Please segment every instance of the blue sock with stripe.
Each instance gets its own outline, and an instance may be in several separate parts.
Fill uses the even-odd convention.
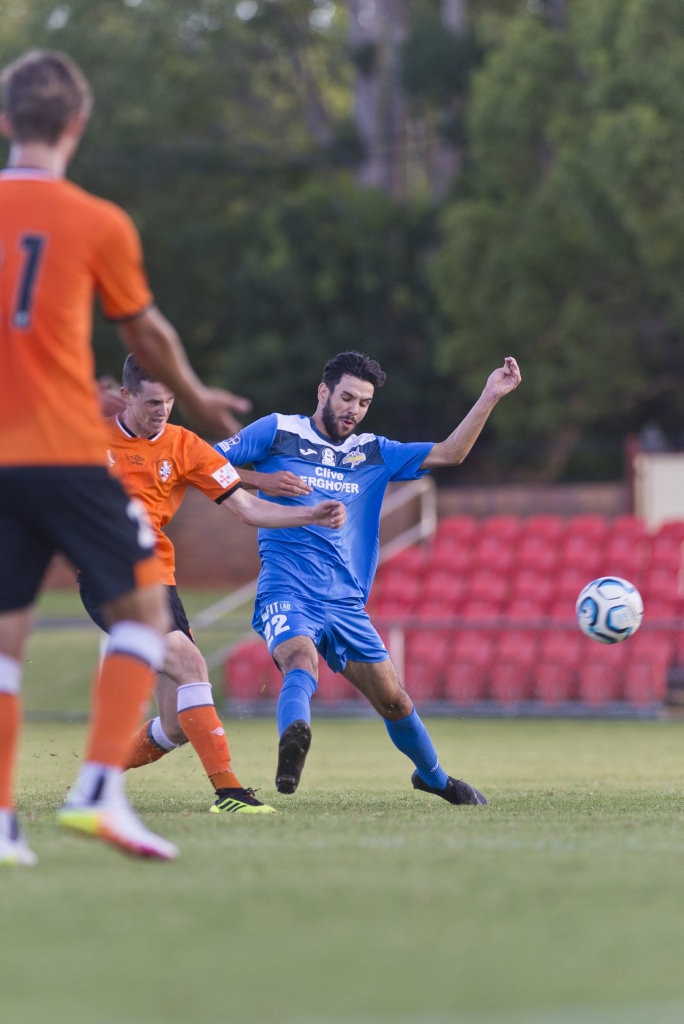
[[[385,725],[390,738],[396,747],[412,761],[424,782],[437,789],[445,789],[449,776],[440,765],[437,753],[429,734],[414,707],[410,715],[397,721],[385,721]]]
[[[311,711],[310,704],[317,687],[317,683],[314,677],[307,671],[300,669],[296,669],[289,672],[284,676],[283,685],[277,703],[277,721],[279,736],[293,722],[297,720],[311,721]]]

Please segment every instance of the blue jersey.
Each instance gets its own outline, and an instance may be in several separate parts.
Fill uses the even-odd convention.
[[[432,443],[400,443],[371,433],[355,434],[337,443],[322,435],[308,416],[273,413],[256,421],[214,447],[236,466],[252,464],[257,471],[269,473],[287,470],[297,475],[313,489],[310,494],[291,499],[261,497],[289,505],[313,505],[326,498],[335,498],[346,506],[347,521],[339,531],[317,526],[278,529],[259,529],[258,536],[261,569],[258,595],[287,591],[311,598],[312,594],[333,601],[353,599],[366,601],[377,568],[381,506],[389,482],[416,479],[425,473],[420,467],[433,447]]]

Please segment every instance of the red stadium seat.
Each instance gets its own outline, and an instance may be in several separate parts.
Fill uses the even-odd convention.
[[[450,659],[451,638],[448,634],[435,630],[408,630],[405,639],[405,674],[408,687],[412,695],[419,700],[437,700],[443,695],[445,669]]]
[[[552,574],[532,568],[527,565],[523,564],[521,559],[520,568],[512,574],[510,589],[510,602],[521,599],[529,599],[536,602],[540,607],[548,606],[556,595],[555,578]]]
[[[564,565],[554,577],[554,584],[555,602],[565,601],[572,602],[573,606],[579,593],[592,577],[587,574],[586,570],[575,565]]]
[[[508,703],[531,698],[533,688],[535,663],[539,644],[536,634],[517,630],[508,630],[500,634],[496,643],[490,671],[490,694],[492,699]]]
[[[586,648],[582,634],[578,631],[571,631],[552,629],[543,634],[540,641],[539,654],[540,661],[549,661],[567,664],[575,667],[586,652]]]
[[[418,598],[422,590],[421,579],[413,575],[393,570],[379,576],[373,586],[376,600],[381,603],[385,601],[392,601],[396,603],[402,603],[408,607],[412,606]]]
[[[535,661],[539,647],[538,637],[534,632],[522,631],[514,629],[508,629],[499,634],[495,646],[495,658],[499,661],[514,661],[520,663],[531,664]]]
[[[516,564],[521,568],[527,568],[551,574],[558,563],[559,552],[557,539],[552,539],[542,536],[528,535],[523,537],[515,549],[515,556]]]
[[[644,520],[636,516],[629,514],[625,514],[615,517],[610,524],[610,533],[613,538],[636,540],[648,539],[648,530]]]
[[[485,699],[487,690],[488,674],[487,664],[477,659],[464,658],[459,660],[453,660],[446,666],[444,676],[444,689],[443,694],[445,699],[455,704],[468,704]]]
[[[679,571],[682,565],[682,542],[677,536],[666,534],[663,535],[659,534],[652,539],[651,548],[650,567],[659,566],[668,567],[675,571]]]
[[[466,587],[466,597],[468,602],[479,599],[501,605],[509,590],[509,579],[506,574],[495,570],[479,569],[470,574]]]
[[[440,601],[449,607],[455,606],[466,590],[466,583],[463,577],[445,569],[440,565],[432,568],[424,579],[419,598],[419,602],[432,601]]]
[[[269,653],[266,644],[261,641],[250,641],[239,644],[231,651],[224,663],[224,683],[226,696],[231,700],[242,702],[251,702],[266,698],[275,699],[281,690],[282,678]]]
[[[427,569],[428,573],[436,566],[449,571],[455,576],[463,576],[469,572],[473,564],[473,552],[472,547],[465,545],[453,545],[445,544],[439,541],[435,541],[430,550],[430,557]]]
[[[481,536],[495,536],[509,543],[514,543],[518,538],[522,531],[522,521],[516,516],[505,514],[491,515],[483,521],[481,529]]]
[[[484,534],[474,546],[472,554],[472,571],[478,571],[491,570],[499,572],[506,572],[516,560],[516,552],[515,545],[497,535],[491,535]]]
[[[589,705],[600,705],[612,702],[622,696],[622,673],[625,655],[623,644],[601,645],[587,637],[585,648],[585,655],[578,668],[578,696],[581,701]]]
[[[684,540],[684,520],[678,519],[664,521],[657,530],[655,536],[656,539],[665,538],[669,538],[677,541],[681,544]]]
[[[490,699],[506,704],[515,703],[530,699],[533,691],[533,674],[531,666],[527,663],[514,661],[508,662],[495,661],[490,670],[489,677],[490,684],[489,689]]]
[[[592,513],[574,515],[568,520],[565,533],[566,537],[581,537],[587,540],[592,540],[596,542],[604,542],[609,532],[609,520],[603,515]]]
[[[405,549],[395,555],[380,567],[382,571],[393,570],[403,570],[407,575],[414,576],[421,576],[429,559],[429,555],[427,549],[416,545]]]
[[[556,704],[571,701],[577,699],[576,682],[577,669],[573,663],[550,659],[540,658],[536,668],[533,690],[533,698],[545,703]]]
[[[549,544],[556,543],[564,532],[566,528],[566,522],[561,516],[553,514],[535,514],[522,521],[523,535],[525,539],[533,537],[538,538]]]
[[[517,597],[513,596],[510,602],[504,609],[504,617],[507,623],[511,624],[512,628],[538,632],[545,621],[547,613],[548,606],[545,602],[540,603],[535,597]]]
[[[453,635],[451,650],[451,663],[462,660],[475,661],[488,665],[492,658],[496,642],[496,630],[470,629],[458,629]]]
[[[471,544],[480,531],[480,523],[474,516],[466,515],[444,517],[438,523],[436,531],[435,540],[438,544],[444,543],[445,547],[449,543],[466,546]]]
[[[638,657],[628,661],[625,667],[623,675],[623,691],[622,695],[624,700],[638,705],[656,703],[661,703],[665,700],[667,693],[667,663],[658,658],[646,658]]]
[[[315,698],[325,704],[352,701],[362,701],[364,697],[340,674],[332,671],[325,661],[319,657],[318,672],[318,685]]]
[[[570,534],[560,539],[558,558],[559,571],[570,566],[577,569],[581,569],[588,579],[595,578],[599,565],[602,560],[603,550],[601,541],[590,536],[586,538],[579,534]]]

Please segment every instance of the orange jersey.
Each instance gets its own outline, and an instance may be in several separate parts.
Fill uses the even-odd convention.
[[[169,586],[175,584],[175,557],[173,545],[162,529],[176,513],[189,486],[193,486],[215,501],[223,499],[240,486],[240,478],[233,466],[206,442],[191,431],[177,425],[167,424],[159,434],[150,439],[137,437],[129,433],[117,416],[107,420],[107,457],[112,471],[121,481],[129,494],[143,504],[157,536],[157,552],[162,568],[162,581]]]
[[[118,206],[90,194],[70,182],[38,170],[11,168],[0,171],[0,466],[103,464],[106,437],[94,380],[94,358],[91,345],[93,302],[97,293],[105,317],[120,321],[140,315],[153,300],[143,267],[141,242],[131,219]]]

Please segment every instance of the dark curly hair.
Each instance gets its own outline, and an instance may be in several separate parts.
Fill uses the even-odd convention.
[[[365,354],[355,351],[340,352],[328,361],[323,370],[322,382],[327,385],[329,389],[333,391],[343,375],[347,374],[354,377],[371,383],[376,388],[382,387],[386,380],[386,374],[378,362]]]

